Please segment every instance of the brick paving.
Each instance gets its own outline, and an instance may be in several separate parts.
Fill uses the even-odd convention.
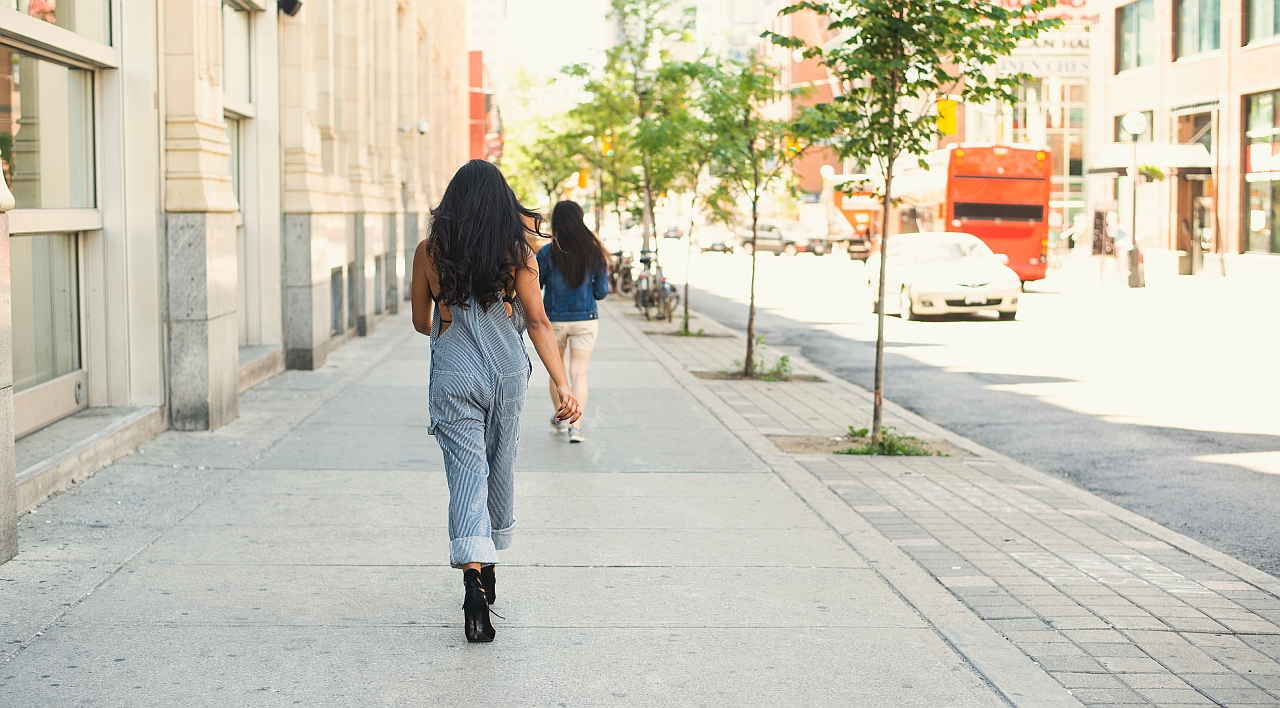
[[[1087,705],[1280,705],[1280,601],[1273,583],[1264,588],[1190,551],[1155,537],[1114,512],[1110,505],[974,446],[978,456],[917,458],[796,455],[796,460],[962,602]],[[789,353],[797,371],[822,375],[824,382],[699,381],[711,393],[763,434],[838,435],[849,425],[864,426],[871,417],[870,394],[817,370],[793,352]],[[652,335],[648,339],[690,371],[724,370],[743,354],[744,338],[701,317],[695,326],[721,336],[707,339]],[[950,435],[897,408],[886,415],[887,424],[925,439]],[[784,353],[766,347],[762,354],[770,364]]]

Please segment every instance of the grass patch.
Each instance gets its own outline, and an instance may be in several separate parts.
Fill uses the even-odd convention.
[[[874,443],[867,437],[869,430],[865,428],[856,429],[849,425],[849,433],[845,438],[851,441],[863,441],[850,447],[835,451],[834,454],[849,455],[919,456],[950,456],[944,453],[933,450],[925,443],[914,436],[894,433],[891,428],[886,427],[882,432],[880,443]]]

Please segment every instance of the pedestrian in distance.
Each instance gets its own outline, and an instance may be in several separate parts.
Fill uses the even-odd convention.
[[[450,564],[463,570],[465,636],[470,642],[490,642],[495,635],[488,608],[496,599],[494,566],[498,563],[497,551],[509,547],[515,525],[513,472],[531,364],[521,334],[526,330],[558,393],[557,419],[575,422],[582,412],[568,382],[552,328],[540,299],[538,263],[526,236],[538,233],[542,217],[521,205],[498,168],[485,160],[472,160],[456,171],[432,217],[428,238],[416,248],[412,278],[412,311],[415,330],[431,338],[429,391],[430,433],[442,449],[449,492]]]
[[[543,305],[552,324],[560,359],[564,361],[567,349],[572,392],[585,412],[588,396],[587,373],[591,356],[598,334],[598,301],[605,298],[609,291],[608,254],[596,235],[585,225],[581,206],[574,201],[560,201],[553,209],[551,221],[552,240],[538,251],[539,282],[543,289]],[[551,423],[560,433],[567,432],[570,443],[585,442],[580,419],[576,424],[553,415]],[[561,393],[553,380],[550,387],[551,400],[558,410],[561,406]]]

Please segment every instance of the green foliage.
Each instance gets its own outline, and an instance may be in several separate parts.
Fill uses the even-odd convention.
[[[1040,13],[1054,5],[1056,0],[1036,0],[1014,9],[986,0],[834,0],[823,2],[805,0],[782,9],[783,16],[809,9],[828,20],[828,35],[841,37],[840,42],[824,47],[807,47],[797,38],[765,33],[775,44],[802,51],[806,57],[817,57],[843,89],[832,102],[817,105],[803,117],[804,126],[817,137],[825,139],[845,157],[864,165],[879,164],[883,174],[890,174],[895,159],[904,154],[923,158],[941,136],[935,109],[937,99],[956,94],[966,103],[1015,102],[1018,85],[1028,77],[1023,74],[996,74],[997,60],[1012,53],[1020,41],[1037,37],[1041,32],[1061,25],[1061,19],[1034,19]]]
[[[848,432],[845,437],[848,439],[865,438],[870,432],[868,428],[854,428],[851,424],[848,428]]]
[[[700,79],[704,111],[709,120],[712,138],[711,163],[719,182],[705,200],[717,219],[727,220],[729,207],[742,197],[751,204],[752,264],[748,301],[747,344],[743,367],[744,376],[754,376],[757,369],[754,352],[756,250],[754,246],[757,233],[760,202],[768,190],[790,175],[791,163],[804,151],[801,135],[790,120],[774,118],[768,109],[789,93],[778,85],[778,71],[751,54],[746,62],[711,63]]]
[[[655,195],[668,191],[678,182],[686,165],[682,158],[689,140],[688,92],[693,78],[673,58],[671,48],[691,41],[692,13],[687,9],[677,9],[673,0],[611,0],[609,18],[619,30],[619,40],[606,54],[606,64],[598,75],[583,65],[567,68],[568,74],[585,79],[585,89],[593,98],[573,111],[573,117],[587,134],[597,141],[608,133],[616,145],[613,156],[595,154],[590,157],[609,178],[606,199],[615,205],[618,212],[629,211],[641,217],[647,236],[653,233],[653,204]]]
[[[579,156],[583,151],[580,139],[572,133],[552,129],[543,130],[531,143],[521,143],[513,146],[509,168],[513,189],[523,201],[532,203],[534,194],[547,197],[549,206],[554,204],[565,181],[580,168],[582,161]]]
[[[1138,174],[1148,182],[1156,182],[1163,181],[1165,177],[1163,170],[1157,166],[1153,165],[1140,165],[1138,168]]]
[[[761,373],[761,379],[767,381],[784,381],[788,379],[792,373],[792,369],[788,355],[782,355],[769,370]]]
[[[870,441],[837,451],[833,454],[850,455],[924,456],[934,456],[938,454],[926,447],[923,443],[913,436],[899,434],[891,432],[891,428],[887,428],[882,434],[879,442]],[[868,431],[864,428],[855,431],[850,425],[850,438],[865,438]]]

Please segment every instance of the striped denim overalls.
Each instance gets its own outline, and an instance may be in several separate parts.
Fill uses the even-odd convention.
[[[501,301],[484,311],[474,300],[449,308],[452,322],[442,334],[439,306],[433,308],[429,389],[430,434],[435,437],[442,450],[450,495],[449,510],[450,563],[455,568],[474,561],[485,565],[497,563],[496,551],[509,547],[515,523],[513,470],[517,453],[520,420],[532,367],[522,339],[526,319],[519,299],[513,297],[510,317]]]

